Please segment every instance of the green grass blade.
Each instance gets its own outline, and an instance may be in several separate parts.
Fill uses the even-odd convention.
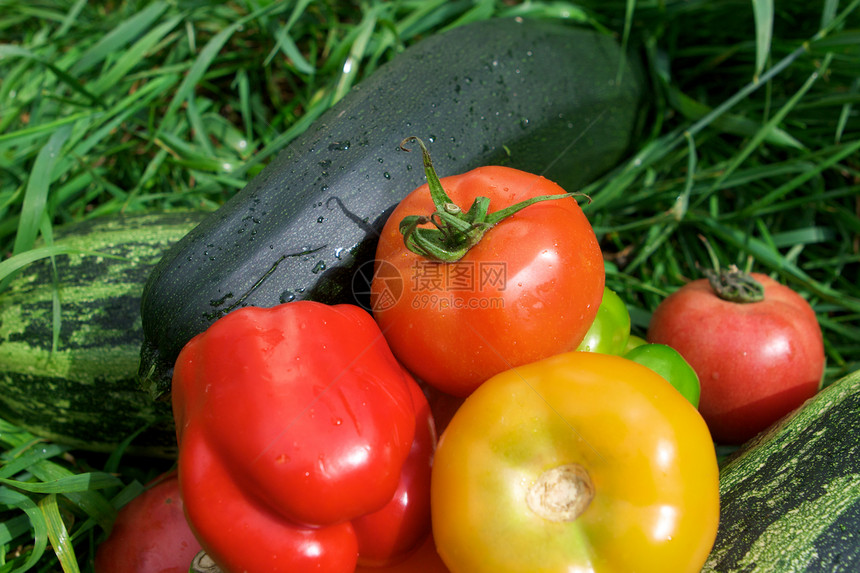
[[[164,114],[162,124],[170,124],[173,120],[173,116],[177,111],[192,95],[195,88],[230,37],[241,27],[243,23],[237,22],[215,35],[203,48],[186,75],[176,92]]]
[[[670,210],[670,212],[675,220],[679,222],[684,219],[689,207],[689,198],[693,188],[698,164],[698,157],[694,138],[687,133],[688,150],[687,155],[688,159],[687,164],[687,170],[684,187]]]
[[[773,28],[774,12],[774,5],[773,0],[752,0],[756,32],[756,59],[754,79],[758,78],[765,68],[770,55]]]
[[[826,4],[822,19],[822,25],[814,40],[817,41],[827,36],[836,30],[840,29],[848,18],[854,14],[860,5],[860,0],[853,0],[850,3],[834,16],[833,14],[838,6],[838,2],[830,1]]]
[[[74,4],[70,8],[62,22],[61,26],[57,31],[54,36],[55,39],[61,39],[74,27],[79,16],[87,3],[87,0],[76,0]]]
[[[14,245],[13,253],[20,254],[34,245],[44,215],[49,191],[54,176],[54,168],[61,156],[62,147],[71,133],[71,127],[67,125],[54,132],[47,142],[40,151],[33,166],[24,195],[18,227]]]
[[[94,94],[102,94],[116,86],[129,72],[140,64],[154,47],[168,34],[178,26],[181,21],[181,17],[173,17],[155,27],[127,49],[122,52],[116,62],[89,87]]]
[[[31,493],[48,494],[61,494],[91,491],[113,487],[118,487],[122,485],[121,481],[114,475],[100,472],[90,472],[81,474],[67,475],[48,482],[35,482],[23,481],[5,478],[0,478],[0,482],[10,487]]]
[[[825,0],[821,18],[820,28],[824,29],[827,28],[834,19],[838,11],[839,0]]]
[[[836,166],[845,160],[855,156],[860,150],[860,139],[849,144],[839,146],[835,152],[816,164],[811,169],[807,169],[752,203],[747,207],[738,213],[740,217],[749,217],[761,212],[768,206],[784,197],[821,173]]]
[[[808,51],[808,47],[805,43],[797,48],[779,62],[764,72],[762,76],[755,80],[748,83],[701,119],[693,124],[689,129],[690,133],[697,134],[708,126],[715,120],[744,100],[766,83],[791,66],[794,62]]]
[[[734,157],[711,187],[712,191],[717,190],[728,177],[759,147],[776,126],[783,122],[788,114],[821,76],[826,70],[829,64],[830,58],[825,58],[820,71],[813,72],[796,93],[786,103],[752,138]]]
[[[74,248],[63,245],[53,245],[44,247],[37,247],[13,256],[0,262],[0,282],[6,279],[18,270],[38,260],[64,254],[80,254],[121,259],[122,257],[105,253]]]
[[[43,556],[48,544],[48,527],[44,516],[35,502],[25,495],[10,489],[0,486],[0,504],[21,510],[26,514],[33,532],[30,552],[23,564],[13,570],[13,573],[22,573],[31,569]]]
[[[55,457],[61,455],[69,449],[55,444],[48,444],[38,448],[28,448],[20,455],[10,456],[8,452],[4,453],[3,458],[3,463],[0,467],[0,479],[7,479],[15,475],[25,471],[36,462]]]
[[[445,0],[427,0],[415,4],[414,9],[396,22],[394,26],[398,37],[405,40],[441,26],[440,31],[449,29],[449,25],[445,25],[453,4]]]
[[[248,74],[243,70],[239,70],[237,78],[237,83],[240,102],[239,109],[244,129],[243,138],[239,144],[244,157],[247,159],[244,154],[251,153],[250,144],[254,139],[253,114],[251,107],[251,91]]]
[[[564,1],[553,1],[549,2],[522,2],[504,6],[499,15],[503,17],[517,17],[550,18],[579,23],[590,23],[601,29],[600,23],[595,21],[583,5]],[[624,0],[627,7],[636,0]]]
[[[776,248],[784,248],[803,247],[809,244],[830,242],[838,238],[834,230],[829,227],[815,226],[811,226],[773,234],[771,237],[771,241]]]
[[[119,52],[141,34],[150,29],[159,16],[168,8],[167,2],[156,1],[149,4],[140,11],[136,13],[99,39],[94,45],[85,51],[72,68],[71,72],[75,74],[83,74],[101,63],[111,56]]]
[[[60,513],[55,494],[50,494],[41,499],[38,504],[47,525],[47,533],[64,573],[79,573],[79,568],[73,545],[70,540],[67,528]]]
[[[59,129],[82,120],[85,120],[94,116],[98,112],[92,111],[86,111],[38,124],[34,126],[9,133],[4,134],[0,134],[0,144],[17,143],[23,143],[27,140],[37,138],[47,133],[54,133]]]
[[[51,350],[52,354],[58,350],[60,333],[62,323],[61,310],[61,303],[59,295],[59,276],[57,271],[55,258],[51,257],[50,261],[51,271],[51,295],[52,317],[52,337]],[[47,217],[43,217],[42,223],[40,226],[40,232],[44,240],[45,245],[49,247],[53,245],[53,230],[50,221]]]
[[[136,497],[145,491],[144,485],[134,479],[133,481],[122,488],[110,501],[111,506],[118,511]],[[75,540],[84,536],[98,526],[96,520],[90,517],[77,528],[72,535],[72,539]]]
[[[201,149],[201,152],[194,152],[203,160],[210,160],[216,154],[207,129],[203,121],[195,97],[190,97],[186,102],[186,114],[193,132],[194,140]]]
[[[280,51],[291,61],[299,73],[310,75],[314,75],[316,71],[315,67],[309,63],[298,47],[290,36],[290,30],[298,19],[306,10],[313,0],[300,0],[296,4],[287,21],[284,26],[278,26],[274,34],[277,40],[277,44],[267,57],[264,63],[269,64],[277,52]]]
[[[841,110],[834,140],[839,143],[842,139],[848,124],[849,120],[853,113],[854,109],[853,103],[845,103]],[[851,86],[850,91],[851,95],[860,94],[860,77],[858,77]]]
[[[260,9],[253,13],[236,21],[226,28],[219,32],[208,41],[192,64],[183,81],[177,90],[164,114],[163,123],[168,124],[172,122],[172,117],[182,104],[186,102],[192,93],[229,39],[248,22],[267,14],[286,9],[286,5],[281,5],[276,2]]]
[[[306,131],[313,123],[327,108],[327,104],[320,104],[311,108],[288,129],[268,143],[265,147],[260,150],[247,162],[236,169],[235,173],[239,176],[243,176],[257,168],[275,154],[282,149],[297,137]]]
[[[714,118],[709,126],[726,133],[743,137],[760,136],[760,125],[754,121],[746,117],[726,112],[722,115]],[[713,109],[680,92],[673,86],[667,86],[667,93],[670,103],[685,117],[692,121],[700,120],[711,113]],[[802,149],[804,144],[775,124],[772,128],[763,133],[765,142],[775,145]]]
[[[347,57],[343,64],[341,77],[336,86],[332,99],[332,103],[335,103],[343,97],[353,86],[358,73],[359,63],[363,60],[372,34],[376,26],[380,10],[372,10],[367,13],[357,29]]]
[[[5,58],[16,57],[23,58],[49,70],[58,78],[64,82],[69,88],[81,95],[90,103],[97,106],[102,106],[103,103],[99,97],[88,90],[82,85],[76,76],[68,72],[53,62],[24,48],[18,46],[6,45],[0,45],[0,60]]]
[[[620,85],[623,79],[623,74],[627,63],[627,59],[626,55],[629,49],[630,35],[634,18],[636,4],[636,0],[626,0],[624,22],[621,40],[622,56],[619,61],[616,76],[616,83]]]
[[[78,480],[78,474],[63,466],[48,460],[36,463],[28,469],[38,479],[55,487],[55,483],[70,477],[71,489],[58,488],[57,494],[62,495],[72,503],[77,509],[93,519],[105,530],[109,530],[116,515],[116,511],[107,499],[96,489],[80,489],[83,485],[71,479]],[[101,489],[104,484],[103,479],[99,478],[94,482]],[[84,482],[90,478],[84,478]]]
[[[485,20],[489,18],[494,14],[496,9],[494,0],[475,0],[474,6],[459,16],[449,27],[449,29],[467,24],[472,22]]]
[[[7,545],[13,542],[16,538],[30,533],[30,518],[25,514],[23,515],[18,515],[0,523],[0,545]]]
[[[139,89],[114,102],[110,112],[91,118],[87,131],[78,138],[71,138],[70,143],[72,153],[78,157],[85,157],[115,134],[118,129],[127,124],[132,115],[138,114],[152,104],[155,99],[178,83],[178,75],[166,75],[152,79]]]
[[[131,443],[143,432],[149,427],[149,423],[131,434],[120,443],[109,456],[103,469],[108,474],[116,474],[119,472],[119,468],[122,457]]]

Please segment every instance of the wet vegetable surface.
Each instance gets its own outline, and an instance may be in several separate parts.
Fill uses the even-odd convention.
[[[359,267],[372,258],[379,230],[396,203],[424,181],[420,155],[401,152],[399,142],[408,135],[420,135],[433,150],[440,145],[435,162],[442,173],[460,173],[479,166],[499,163],[545,175],[572,191],[611,168],[624,156],[637,131],[642,86],[631,68],[624,72],[622,85],[615,84],[622,52],[612,37],[547,21],[497,19],[464,26],[427,38],[375,72],[319,118],[252,181],[170,251],[153,272],[142,297],[144,340],[140,373],[153,395],[169,391],[170,369],[184,343],[234,308],[250,305],[266,307],[293,300],[310,299],[331,303],[356,301],[354,292],[368,292]]]

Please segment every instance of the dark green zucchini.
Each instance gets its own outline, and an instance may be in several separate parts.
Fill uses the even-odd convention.
[[[378,232],[396,202],[424,181],[421,154],[402,151],[398,145],[406,136],[418,136],[427,142],[440,175],[458,174],[483,164],[504,164],[544,175],[573,192],[616,165],[628,150],[639,126],[644,91],[641,78],[612,37],[550,21],[499,19],[470,24],[424,39],[381,67],[323,115],[243,189],[175,246],[154,270],[143,294],[142,311],[145,340],[141,353],[141,377],[155,396],[167,392],[174,360],[185,343],[227,312],[242,306],[269,306],[299,298],[331,303],[364,303],[356,294],[367,290],[358,267],[372,258]]]
[[[754,572],[758,573],[853,572],[860,571],[860,370],[827,387],[788,417],[748,444],[722,468],[720,482],[721,510],[717,540],[703,571],[723,573]]]
[[[79,254],[63,255],[55,257],[56,286],[51,262],[45,258],[22,269],[0,295],[0,417],[39,436],[84,449],[108,452],[136,431],[147,428],[133,440],[131,452],[171,457],[176,451],[175,432],[169,403],[156,403],[138,386],[137,371],[142,334],[140,298],[146,278],[164,251],[203,219],[204,213],[166,213],[152,215],[112,216],[66,225],[55,230],[55,243],[83,251],[96,251],[113,257]],[[57,348],[53,348],[53,292],[58,293],[61,320]]]

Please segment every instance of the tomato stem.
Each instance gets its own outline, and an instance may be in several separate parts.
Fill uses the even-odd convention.
[[[539,516],[554,522],[567,522],[574,521],[587,509],[595,495],[595,487],[586,468],[579,464],[573,463],[552,468],[543,472],[527,491],[526,500],[528,507]]]
[[[700,236],[711,259],[713,269],[702,269],[712,289],[717,296],[726,301],[740,303],[749,303],[762,301],[764,297],[764,287],[747,272],[741,270],[735,265],[731,265],[726,269],[721,268],[715,252],[705,237]]]
[[[221,569],[211,558],[205,551],[201,551],[193,558],[190,568],[190,573],[222,573]]]
[[[708,279],[711,287],[717,296],[726,301],[740,303],[749,303],[762,301],[764,297],[764,287],[749,274],[739,269],[732,264],[729,268],[716,271],[711,269],[704,269],[704,274]]]
[[[455,262],[459,260],[482,239],[485,233],[502,220],[535,203],[548,200],[553,200],[582,194],[571,193],[536,196],[492,213],[489,212],[489,198],[481,196],[475,198],[468,211],[463,211],[446,193],[436,172],[428,149],[422,140],[413,135],[401,141],[400,148],[407,152],[412,150],[405,146],[410,142],[417,142],[422,151],[423,164],[431,197],[436,210],[429,215],[408,215],[400,222],[399,228],[408,249],[428,259],[441,262]],[[429,224],[433,227],[421,226]]]

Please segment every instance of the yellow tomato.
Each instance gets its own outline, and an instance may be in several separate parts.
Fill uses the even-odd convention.
[[[464,401],[440,439],[434,460],[431,491],[433,531],[439,554],[452,573],[680,573],[700,571],[715,539],[719,516],[718,469],[714,447],[706,426],[696,409],[664,379],[650,369],[619,356],[573,351],[511,370],[489,379]]]

